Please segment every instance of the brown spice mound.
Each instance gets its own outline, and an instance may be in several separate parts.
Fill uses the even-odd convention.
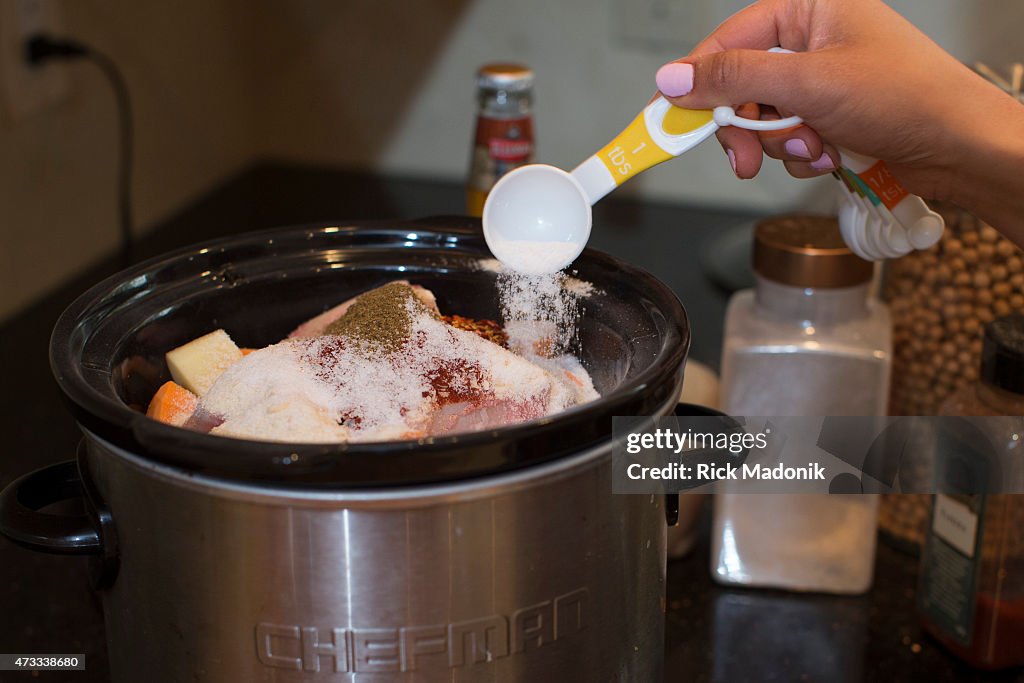
[[[343,316],[329,325],[324,332],[328,335],[340,335],[364,342],[390,353],[399,350],[409,338],[413,312],[434,316],[435,314],[422,303],[408,284],[394,282],[360,295],[352,304]]]
[[[485,339],[505,348],[508,348],[508,336],[500,324],[492,320],[484,319],[476,319],[455,315],[441,317],[443,322],[455,328],[472,332]]]

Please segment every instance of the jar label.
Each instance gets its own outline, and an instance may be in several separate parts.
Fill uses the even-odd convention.
[[[469,187],[486,193],[500,177],[509,171],[532,161],[534,152],[533,125],[531,117],[524,117],[501,119],[480,116],[477,122],[469,182]]]
[[[969,558],[973,558],[975,554],[975,546],[977,535],[978,517],[968,505],[960,502],[947,495],[938,494],[935,501],[932,528],[935,535],[948,543],[959,552]]]
[[[866,170],[857,174],[860,179],[864,181],[871,190],[881,201],[890,210],[902,201],[909,193],[896,179],[884,161],[880,160]]]
[[[954,641],[966,647],[971,644],[975,617],[982,531],[978,525],[984,513],[985,495],[953,495],[937,494],[934,500],[930,530],[924,547],[919,589],[919,608],[925,617]]]
[[[532,141],[496,137],[488,140],[488,146],[491,157],[496,160],[507,162],[522,162],[530,158],[533,148]]]

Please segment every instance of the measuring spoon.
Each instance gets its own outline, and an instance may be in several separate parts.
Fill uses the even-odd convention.
[[[795,116],[768,122],[739,117],[731,106],[721,106],[711,110],[693,110],[676,107],[659,95],[617,136],[600,150],[570,172],[549,165],[533,164],[520,167],[503,176],[494,186],[487,198],[482,215],[484,237],[491,251],[503,264],[517,271],[533,274],[557,272],[572,263],[584,249],[591,231],[591,206],[633,176],[691,149],[715,133],[720,127],[731,125],[754,130],[779,130],[799,125],[803,120]]]

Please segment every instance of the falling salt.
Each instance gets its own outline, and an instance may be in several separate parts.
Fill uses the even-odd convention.
[[[503,325],[509,338],[509,345],[514,351],[529,356],[542,356],[549,357],[569,352],[578,338],[578,325],[581,311],[579,289],[566,287],[567,276],[562,273],[535,275],[507,270],[498,273],[496,280]]]
[[[568,290],[579,298],[586,298],[596,294],[601,294],[604,292],[594,286],[593,283],[580,279],[569,274],[567,270],[560,273],[563,288]],[[494,258],[478,259],[475,264],[479,269],[495,273],[502,273],[508,270],[498,259]]]

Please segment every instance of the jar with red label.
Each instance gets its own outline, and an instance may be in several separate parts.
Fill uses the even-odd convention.
[[[533,72],[528,67],[517,64],[500,63],[482,66],[477,75],[478,97],[478,113],[467,186],[467,212],[473,216],[480,216],[488,193],[499,178],[512,169],[533,162],[534,146],[532,107]]]

